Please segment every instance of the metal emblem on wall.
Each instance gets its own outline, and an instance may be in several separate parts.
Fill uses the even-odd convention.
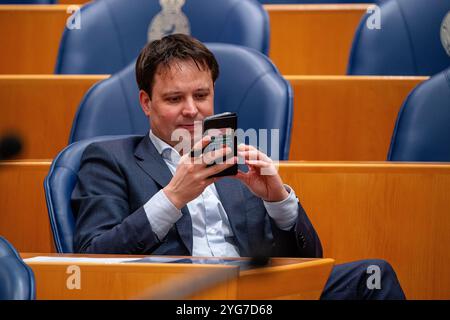
[[[165,36],[171,34],[177,33],[190,34],[190,24],[187,16],[183,13],[181,9],[185,3],[185,0],[159,0],[162,10],[153,18],[149,26],[147,39],[149,42],[155,40],[160,39]]]
[[[441,41],[444,48],[447,54],[450,56],[450,12],[448,12],[443,21],[441,25],[441,32],[440,37],[441,35]]]

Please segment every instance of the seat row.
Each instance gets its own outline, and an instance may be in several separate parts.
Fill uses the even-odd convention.
[[[433,75],[450,66],[450,14],[450,5],[449,1],[431,0],[426,2],[419,0],[388,0],[379,2],[377,8],[357,4],[329,5],[267,5],[263,7],[255,1],[222,0],[213,2],[206,0],[191,0],[169,10],[155,1],[137,0],[131,5],[123,0],[102,0],[85,4],[79,11],[70,10],[67,5],[36,6],[0,6],[1,36],[8,45],[5,54],[4,65],[0,66],[0,73],[33,73],[112,74],[121,70],[134,60],[144,44],[165,34],[177,32],[189,33],[204,42],[221,42],[247,46],[269,55],[283,74],[331,74],[372,75]]]

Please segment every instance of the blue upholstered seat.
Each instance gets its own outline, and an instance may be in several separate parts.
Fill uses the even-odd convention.
[[[90,2],[82,7],[80,13],[81,20],[80,29],[65,29],[61,42],[55,72],[59,74],[111,74],[121,70],[134,60],[143,46],[150,40],[154,40],[158,35],[174,33],[188,33],[203,42],[215,42],[236,44],[250,47],[267,55],[269,46],[269,24],[268,15],[260,3],[255,0],[223,0],[219,1],[203,0],[162,0],[158,1],[138,0],[129,1],[117,0],[101,0]],[[162,15],[162,8],[160,4],[164,4],[166,14]]]
[[[353,75],[433,75],[450,66],[450,0],[385,0],[380,2],[380,29],[369,29],[366,22],[369,18],[369,25],[373,26],[374,19],[373,12],[367,14],[363,17],[354,37],[348,68],[348,74]]]
[[[416,87],[409,96],[400,110],[395,127],[388,156],[388,160],[395,161],[427,161],[450,162],[450,68],[449,68]]]
[[[60,253],[73,253],[73,235],[75,227],[75,222],[70,201],[72,192],[77,181],[77,175],[80,165],[81,157],[86,147],[93,142],[123,138],[127,136],[107,136],[105,137],[97,137],[74,143],[68,146],[63,150],[59,154],[54,160],[51,166],[48,174],[44,181],[44,187],[51,228],[54,240],[56,250]]]
[[[34,275],[31,269],[24,263],[19,255],[12,245],[4,238],[0,236],[0,300],[26,300],[35,299],[35,282]]]

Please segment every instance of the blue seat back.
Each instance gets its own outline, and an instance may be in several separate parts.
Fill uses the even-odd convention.
[[[386,0],[380,2],[380,29],[368,29],[367,24],[368,18],[370,26],[375,16],[371,17],[372,13],[367,13],[362,19],[355,35],[351,52],[348,68],[348,74],[353,75],[433,75],[450,66],[450,7],[450,0]]]
[[[378,0],[258,0],[260,3],[265,4],[326,4],[330,3],[334,4],[343,3],[372,3]]]
[[[12,245],[4,238],[0,236],[0,300],[26,300],[35,299],[35,282],[34,275],[30,267],[26,265]]]
[[[91,2],[83,6],[78,14],[81,18],[80,29],[69,30],[65,28],[60,45],[55,74],[111,74],[121,70],[137,57],[140,51],[149,40],[149,30],[164,34],[179,33],[189,27],[190,34],[203,42],[215,42],[236,44],[250,47],[267,55],[269,46],[269,24],[268,15],[260,3],[255,0],[222,0],[218,1],[204,0],[135,0],[131,1],[115,0],[102,0]],[[159,3],[170,3],[169,8],[173,8],[175,3],[182,4],[181,11],[172,10],[172,14],[164,15],[164,19],[157,19],[161,14],[162,7]],[[166,26],[158,23],[165,19],[169,21]],[[149,28],[152,20],[154,28]]]
[[[399,113],[392,138],[388,156],[388,160],[393,161],[427,161],[450,162],[450,68],[449,68],[416,87],[409,96],[402,107]]]
[[[44,188],[48,212],[54,241],[57,252],[62,253],[73,253],[73,235],[75,228],[75,221],[71,206],[71,195],[77,181],[77,175],[79,170],[81,157],[86,147],[93,142],[122,138],[126,136],[109,136],[105,137],[96,137],[71,144],[59,153],[52,163],[49,172],[44,181]]]
[[[288,159],[293,108],[292,103],[292,91],[288,82],[281,76],[276,68],[266,56],[252,49],[226,44],[208,44],[209,49],[213,52],[217,59],[220,67],[220,74],[215,86],[215,113],[229,111],[238,113],[238,127],[244,130],[253,129],[279,129],[279,147],[274,149],[280,159],[284,160]],[[70,143],[95,136],[133,134],[145,134],[149,129],[149,123],[139,104],[138,89],[135,78],[134,62],[127,67],[110,78],[96,84],[87,92],[78,109],[72,128]]]

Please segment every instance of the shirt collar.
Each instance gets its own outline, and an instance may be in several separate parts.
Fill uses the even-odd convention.
[[[161,139],[154,134],[153,133],[151,129],[149,132],[149,137],[152,142],[160,155],[165,159],[170,161],[174,163],[177,163],[180,157],[179,153],[171,146]]]

